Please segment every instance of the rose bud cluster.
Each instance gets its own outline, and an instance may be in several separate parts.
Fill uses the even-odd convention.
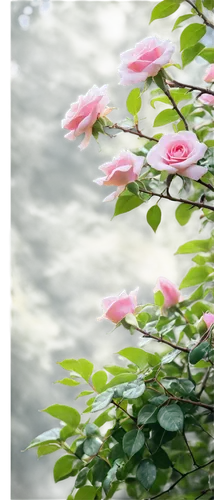
[[[203,93],[198,99],[204,104],[206,104],[210,106],[214,106],[214,95],[209,94],[205,93]]]
[[[208,83],[210,83],[214,82],[214,64],[210,64],[212,65],[209,65],[205,73],[204,80],[205,81]]]
[[[113,322],[113,323],[117,323],[121,321],[129,313],[133,314],[137,305],[137,296],[138,288],[128,294],[124,291],[118,296],[113,296],[107,297],[102,299],[103,315],[97,320],[107,319]]]
[[[154,292],[156,292],[161,291],[163,295],[164,299],[163,309],[166,309],[171,307],[175,305],[182,300],[182,298],[180,292],[176,286],[169,280],[167,278],[161,277],[160,277],[157,282],[156,287],[155,285]]]

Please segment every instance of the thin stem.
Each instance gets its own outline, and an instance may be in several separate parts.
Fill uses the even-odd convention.
[[[203,496],[208,492],[212,490],[208,489],[203,491],[202,491],[199,496],[198,496],[194,499],[197,500],[201,498]]]
[[[168,89],[164,85],[164,92],[168,98],[171,102],[173,107],[176,111],[180,117],[184,124],[186,130],[189,130],[188,125],[185,118],[179,109],[173,98],[170,93]]]
[[[195,459],[191,450],[185,434],[185,432],[183,432],[183,435],[185,443],[190,454],[193,462],[193,465],[198,467],[198,465],[195,460]]]
[[[211,461],[203,465],[199,466],[193,470],[189,471],[186,473],[181,475],[181,477],[177,480],[166,490],[161,493],[158,494],[146,500],[153,500],[171,491],[182,479],[191,474],[201,469],[206,467],[214,462],[214,460],[211,460]],[[180,471],[179,473],[181,474]]]
[[[154,138],[141,133],[137,126],[134,130],[134,128],[125,128],[121,126],[116,123],[111,126],[108,126],[108,128],[113,129],[117,129],[122,131],[126,133],[128,133],[139,136],[139,137],[149,139],[147,140],[158,142],[158,140]]]
[[[206,187],[210,190],[214,192],[214,188],[211,184],[207,183],[206,183],[200,179],[195,182],[197,182]]]
[[[204,24],[205,24],[213,29],[214,29],[214,26],[211,21],[210,21],[205,17],[203,13],[199,11],[199,10],[194,3],[190,0],[186,0],[187,3],[196,11],[199,16],[203,20]]]
[[[197,393],[197,397],[199,398],[204,390],[206,386],[206,383],[209,377],[211,368],[210,366],[207,370],[201,383],[201,387],[199,392]]]
[[[160,342],[164,343],[171,346],[172,348],[177,349],[184,352],[188,353],[190,352],[189,349],[181,346],[179,346],[169,341],[164,339],[161,337],[157,337],[153,335],[146,332],[138,327],[135,327],[135,329],[142,333],[145,336],[152,339],[157,341]]]
[[[198,91],[202,94],[205,94],[203,93],[214,95],[214,91],[211,91],[213,90],[207,88],[207,89],[202,88],[202,87],[190,85],[190,84],[179,82],[177,80],[171,79],[169,82],[167,79],[167,85],[171,87],[173,87],[188,88],[192,90],[196,90]],[[169,78],[169,75],[166,76]]]
[[[137,419],[131,415],[123,408],[117,403],[113,400],[111,402],[122,411],[125,413],[126,413],[126,415],[136,423],[137,421]]]
[[[212,211],[214,211],[214,207],[211,206],[203,203],[197,202],[192,201],[180,198],[173,197],[170,195],[165,195],[162,193],[157,193],[143,189],[140,187],[139,191],[150,195],[152,196],[156,196],[160,198],[168,199],[168,200],[177,202],[182,203],[189,204],[187,205],[195,206],[199,208],[206,208]]]

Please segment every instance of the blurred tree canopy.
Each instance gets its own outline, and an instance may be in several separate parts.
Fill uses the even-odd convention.
[[[182,229],[173,222],[170,209],[155,239],[145,225],[142,207],[127,217],[110,222],[112,206],[101,203],[99,190],[92,182],[96,174],[97,166],[124,147],[134,148],[141,145],[140,138],[130,142],[130,138],[104,139],[101,155],[94,141],[84,153],[79,152],[77,144],[65,141],[60,126],[60,121],[69,105],[81,93],[85,93],[92,84],[109,83],[112,105],[117,106],[126,99],[129,90],[117,86],[116,68],[119,62],[119,53],[153,31],[148,25],[150,8],[149,0],[96,0],[12,0],[11,9],[11,240],[11,301],[10,318],[11,340],[11,423],[12,450],[11,457],[12,478],[11,497],[15,499],[39,499],[62,498],[63,486],[52,487],[52,459],[48,457],[37,463],[34,454],[20,454],[32,437],[46,430],[47,419],[36,411],[55,400],[66,403],[67,396],[63,388],[50,385],[56,377],[55,361],[69,355],[92,357],[99,363],[108,361],[113,342],[121,346],[122,339],[105,337],[106,327],[97,326],[95,318],[99,310],[99,297],[141,284],[141,300],[148,300],[151,295],[151,288],[157,276],[162,273],[175,280],[179,272],[172,252],[183,239]],[[152,111],[145,99],[146,130],[150,132]],[[165,21],[154,30],[162,37],[170,36]],[[123,117],[126,111],[122,109],[114,112],[117,120]],[[187,231],[193,235],[194,221]],[[191,66],[190,71],[196,73],[196,68]],[[187,263],[181,260],[181,269]]]

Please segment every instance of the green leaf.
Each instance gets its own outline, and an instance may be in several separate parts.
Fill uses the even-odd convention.
[[[96,397],[94,402],[92,405],[92,410],[90,411],[94,412],[99,411],[103,409],[107,406],[108,406],[112,399],[114,394],[114,389],[112,388],[110,388],[104,392],[100,394]]]
[[[210,139],[211,140],[206,140],[205,143],[208,147],[214,147],[214,140]]]
[[[108,457],[110,463],[113,465],[116,460],[117,462],[119,458],[120,459],[124,460],[125,458],[124,452],[120,443],[116,443],[110,450]]]
[[[37,454],[39,458],[42,456],[53,453],[61,448],[61,446],[56,444],[46,444],[42,445],[39,445],[37,449]]]
[[[179,119],[179,116],[176,110],[172,109],[167,109],[162,111],[161,111],[155,118],[153,126],[156,127],[162,126],[175,121]]]
[[[203,266],[196,266],[190,269],[182,281],[180,285],[180,289],[193,286],[202,283],[207,280],[208,276],[213,272],[213,268],[211,266],[205,265]]]
[[[158,307],[162,307],[164,303],[164,299],[165,300],[162,292],[160,290],[154,293],[154,301],[155,305],[160,306]]]
[[[157,406],[161,405],[163,403],[169,399],[168,396],[167,396],[163,394],[163,395],[158,396],[154,397],[151,399],[149,399],[149,402],[154,405]]]
[[[111,374],[115,376],[124,373],[130,373],[130,369],[128,368],[122,367],[115,365],[108,365],[104,366],[105,370],[109,372]]]
[[[161,210],[158,205],[154,205],[148,210],[147,215],[147,221],[150,226],[153,230],[155,233],[161,221]]]
[[[125,317],[123,321],[125,321],[126,324],[134,327],[138,327],[138,323],[136,318],[134,314],[130,313],[128,313]]]
[[[138,415],[138,417],[137,424],[140,425],[152,424],[157,422],[157,413],[158,411],[156,407],[152,404],[147,404],[141,409]]]
[[[158,19],[167,17],[172,14],[179,8],[181,0],[171,0],[164,0],[160,2],[153,8],[151,16],[150,23],[155,20]]]
[[[144,487],[145,489],[149,490],[156,478],[156,467],[152,461],[150,460],[142,460],[139,465],[136,472],[136,477]]]
[[[197,23],[193,23],[189,25],[182,31],[180,39],[180,49],[181,51],[194,45],[205,35],[206,31],[206,26],[202,24]]]
[[[186,68],[193,60],[194,62],[195,57],[199,55],[200,54],[201,56],[201,53],[204,48],[204,47],[203,43],[199,42],[192,47],[186,49],[182,51],[181,56],[181,60],[183,68]]]
[[[164,78],[163,77],[162,71],[159,71],[157,75],[153,77],[154,80],[157,86],[164,92],[165,92],[166,88],[167,88],[165,82]]]
[[[112,408],[109,408],[102,413],[94,420],[94,424],[98,426],[99,427],[100,427],[106,423],[106,422],[111,421],[112,421],[113,418],[108,414],[111,409]]]
[[[181,352],[181,351],[177,349],[174,349],[168,353],[162,358],[161,363],[162,364],[167,364],[172,362]]]
[[[107,382],[108,377],[107,376],[106,372],[104,370],[100,370],[93,374],[92,378],[92,382],[94,387],[97,392],[101,392],[105,386]]]
[[[159,411],[157,416],[159,424],[160,424],[162,428],[168,431],[174,431],[181,430],[183,429],[184,417],[183,413],[180,407],[176,404],[171,404],[170,406],[162,407]]]
[[[126,99],[126,104],[128,112],[134,116],[136,116],[139,111],[140,111],[141,107],[141,92],[140,88],[134,88],[129,94],[127,100]]]
[[[86,396],[94,393],[92,392],[94,391],[82,391],[76,398],[76,399],[80,397]]]
[[[106,461],[101,459],[102,458],[98,458],[98,459],[94,466],[93,467],[93,477],[95,481],[98,481],[102,483],[107,475],[110,468]]]
[[[213,64],[214,62],[214,48],[213,48],[205,47],[207,48],[203,48],[203,49],[199,54],[199,56],[206,60],[207,61],[211,64]]]
[[[207,355],[210,347],[209,343],[206,341],[207,342],[203,342],[196,347],[192,349],[189,355],[189,359],[190,363],[194,365],[195,364],[199,361],[205,356]]]
[[[72,470],[73,464],[75,457],[68,455],[64,455],[66,456],[63,456],[55,463],[53,471],[54,479],[54,480],[56,483],[69,477]]]
[[[148,365],[148,361],[147,354],[146,352],[139,348],[131,347],[127,347],[129,348],[125,348],[118,352],[118,354],[127,359],[135,364],[140,368],[143,369]]]
[[[203,4],[206,9],[207,7],[207,9],[212,11],[214,8],[214,0],[203,0]]]
[[[197,207],[191,207],[191,206],[184,203],[181,203],[177,208],[175,212],[175,215],[176,219],[181,226],[183,226],[187,224],[190,219],[192,215],[195,210],[198,210]]]
[[[128,212],[141,205],[145,200],[142,199],[138,197],[126,189],[122,192],[118,198],[115,206],[114,217],[121,214]],[[151,198],[150,197],[149,194],[147,199]]]
[[[135,429],[134,429],[125,434],[123,438],[123,449],[126,454],[129,457],[131,457],[140,450],[143,446],[145,441],[145,437],[142,431]]]
[[[140,379],[137,380],[132,382],[130,382],[127,386],[127,387],[123,393],[123,398],[128,399],[135,399],[139,397],[143,394],[145,390],[145,386],[144,382]]]
[[[54,443],[60,440],[60,434],[61,428],[53,428],[39,435],[31,441],[31,442],[25,450],[41,445],[41,444]]]
[[[96,488],[92,486],[88,485],[81,487],[77,492],[74,498],[74,500],[94,500],[96,493]]]
[[[73,380],[70,378],[63,378],[65,379],[58,380],[54,383],[58,383],[69,386],[75,386],[80,384],[80,382]]]
[[[173,31],[178,28],[180,28],[182,23],[186,20],[192,17],[194,17],[194,14],[184,14],[186,15],[179,16],[176,21],[173,27],[172,31]]]
[[[75,482],[74,486],[75,488],[79,488],[85,485],[85,484],[87,480],[87,476],[89,471],[90,470],[86,467],[81,470],[80,471],[77,476]]]
[[[128,373],[122,373],[118,375],[117,375],[108,383],[106,387],[107,389],[112,388],[115,386],[117,386],[124,383],[131,382],[136,379],[136,374],[130,373],[130,372]]]
[[[87,425],[86,423],[85,429],[85,433],[87,437],[90,437],[94,435],[100,434],[100,433],[99,429],[96,424],[92,423],[88,423]]]
[[[88,438],[84,441],[83,448],[84,453],[89,456],[96,455],[98,452],[102,444],[102,440],[98,437],[91,437],[89,438]]]
[[[130,192],[137,196],[139,195],[139,186],[136,182],[132,182],[128,184],[126,185],[128,186],[126,186],[129,192]]]
[[[158,469],[166,469],[173,466],[166,452],[161,448],[159,448],[152,456],[152,460],[153,460],[155,464]]]
[[[72,427],[69,426],[71,425],[65,425],[65,426],[61,428],[60,435],[60,440],[65,441],[68,439],[66,438],[73,436],[77,434],[77,431]]]
[[[83,358],[78,359],[80,360],[72,359],[67,359],[63,361],[58,363],[63,368],[66,370],[71,371],[71,370],[79,374],[88,382],[91,375],[93,371],[93,364],[89,361]]]
[[[195,386],[191,380],[187,379],[162,379],[162,383],[165,388],[174,394],[184,396],[188,396],[195,390]]]
[[[79,425],[80,421],[80,415],[77,410],[71,407],[64,405],[57,404],[50,406],[43,410],[42,411],[47,413],[52,416],[60,420],[61,420],[70,426],[74,429]]]
[[[184,244],[179,247],[175,254],[188,254],[200,252],[206,252],[210,250],[212,246],[212,244],[211,239],[205,239],[203,240],[193,240],[188,242]]]

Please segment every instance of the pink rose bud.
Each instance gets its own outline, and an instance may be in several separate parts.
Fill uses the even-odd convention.
[[[204,78],[204,82],[205,81],[209,83],[213,82],[214,80],[214,64],[210,64],[206,70]]]
[[[164,277],[160,277],[158,280],[156,285],[154,289],[154,292],[161,291],[164,297],[164,301],[163,308],[166,309],[175,305],[181,300],[182,300],[180,292],[176,286],[170,281]]]
[[[99,185],[116,186],[119,188],[117,190],[106,197],[103,201],[110,201],[118,197],[120,193],[124,190],[127,184],[133,182],[138,179],[141,169],[144,163],[144,159],[142,156],[138,156],[129,151],[123,151],[116,157],[114,157],[112,161],[105,163],[98,168],[105,173],[105,177],[101,177],[93,181]]]
[[[124,291],[118,296],[107,297],[102,300],[102,307],[104,312],[102,316],[98,320],[104,319],[105,318],[113,322],[113,323],[117,323],[121,321],[128,313],[134,313],[135,309],[137,305],[137,296],[138,288],[133,291],[131,291],[129,295]]]
[[[137,43],[134,48],[126,51],[121,54],[121,63],[119,67],[119,72],[121,79],[119,84],[126,85],[130,85],[145,81],[148,77],[155,76],[163,66],[169,62],[175,49],[174,45],[169,40],[162,40],[154,36],[151,36]]]
[[[148,163],[155,169],[159,171],[167,171],[171,174],[178,174],[194,180],[198,180],[209,170],[203,166],[197,165],[198,160],[204,157],[205,152],[208,147],[204,144],[199,142],[196,135],[192,132],[188,131],[181,131],[176,133],[165,134],[153,148],[148,152],[147,159]]]
[[[198,99],[204,104],[206,104],[210,106],[214,106],[214,95],[208,94],[202,94]]]
[[[210,328],[213,323],[214,325],[214,314],[210,313],[206,312],[208,313],[204,313],[203,315],[203,319],[206,324],[207,328]]]
[[[90,138],[92,134],[92,128],[98,118],[106,116],[112,109],[106,106],[109,102],[109,98],[107,94],[107,84],[99,88],[95,84],[87,93],[86,95],[80,95],[76,103],[71,104],[71,108],[67,112],[64,119],[62,121],[62,128],[68,129],[70,132],[65,135],[66,138],[70,140],[74,140],[80,135],[84,133],[85,136],[79,147],[82,150],[88,146]]]

